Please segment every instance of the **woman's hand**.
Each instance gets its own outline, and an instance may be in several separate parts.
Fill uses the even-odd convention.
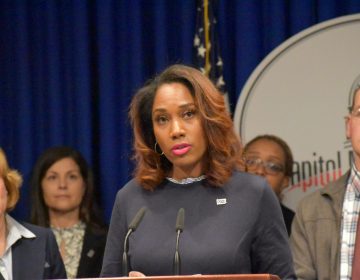
[[[129,277],[136,277],[143,278],[147,277],[142,273],[137,271],[130,271],[129,273]]]

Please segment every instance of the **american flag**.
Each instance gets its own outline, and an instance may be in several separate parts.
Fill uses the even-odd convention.
[[[217,28],[217,21],[213,10],[217,0],[197,0],[197,14],[196,31],[194,39],[195,59],[195,63],[198,68],[199,69],[212,80],[217,87],[224,95],[225,101],[228,111],[230,111],[228,96],[223,75],[223,63],[220,50]]]

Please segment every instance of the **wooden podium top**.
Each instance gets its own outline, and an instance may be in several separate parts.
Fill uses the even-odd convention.
[[[145,280],[228,280],[226,279],[233,280],[280,280],[279,276],[267,274],[224,274],[222,275],[183,275],[173,276],[175,275],[167,276],[147,276]],[[139,277],[117,277],[113,278],[86,278],[88,279],[115,280],[139,280]]]

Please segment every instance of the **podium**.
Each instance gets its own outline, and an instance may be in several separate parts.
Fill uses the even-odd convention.
[[[144,278],[135,277],[131,277],[101,278],[93,278],[91,279],[108,280],[137,280],[141,279],[150,280],[280,280],[279,276],[268,274],[223,274],[221,275],[180,275],[172,276],[148,276]]]

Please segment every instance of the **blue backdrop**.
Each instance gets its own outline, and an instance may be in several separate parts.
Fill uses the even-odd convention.
[[[21,200],[13,213],[16,218],[26,219],[29,210],[28,181],[31,169],[37,157],[45,148],[55,145],[70,145],[80,150],[94,169],[97,181],[97,194],[106,218],[110,217],[115,194],[131,176],[132,164],[130,159],[132,147],[132,136],[127,117],[128,105],[133,94],[146,80],[173,63],[193,64],[193,42],[196,26],[196,0],[92,0],[27,0],[0,0],[0,145],[7,153],[11,166],[18,169],[25,177]],[[240,0],[220,0],[215,10],[218,22],[220,43],[224,64],[224,74],[232,110],[235,106],[241,90],[250,74],[266,55],[289,37],[317,23],[337,17],[360,12],[360,0]]]

